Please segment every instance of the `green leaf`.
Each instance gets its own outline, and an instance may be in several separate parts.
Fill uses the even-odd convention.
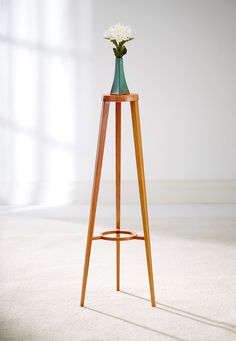
[[[127,52],[127,50],[125,46],[123,46],[122,55],[122,56],[126,54]]]
[[[119,48],[116,40],[114,39],[110,41],[115,45],[117,49]]]
[[[119,44],[119,48],[121,49],[123,45],[125,42],[126,41],[121,41]]]

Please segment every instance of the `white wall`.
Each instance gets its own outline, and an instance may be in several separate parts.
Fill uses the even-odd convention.
[[[153,202],[236,202],[236,136],[235,132],[236,122],[236,45],[236,2],[227,0],[186,1],[182,0],[132,1],[70,1],[66,0],[36,1],[1,1],[0,51],[1,55],[1,109],[0,134],[2,152],[0,177],[2,202],[30,203],[48,202],[55,203],[72,200],[86,201],[91,188],[90,183],[92,178],[101,101],[101,95],[110,90],[114,69],[114,58],[111,45],[101,37],[103,33],[110,25],[119,21],[132,26],[135,40],[127,44],[128,52],[124,59],[127,82],[131,92],[138,92],[140,96],[140,108],[146,171],[149,192]],[[134,200],[132,194],[136,178],[129,108],[125,104],[122,119],[123,155],[122,164],[128,203]],[[110,114],[103,175],[103,198],[109,202],[112,198],[111,185],[114,175],[114,114]]]

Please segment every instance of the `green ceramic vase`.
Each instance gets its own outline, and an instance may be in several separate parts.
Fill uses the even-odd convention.
[[[121,58],[116,58],[115,63],[115,71],[113,83],[112,88],[110,93],[113,94],[129,94],[129,90],[127,85],[124,73],[123,60],[122,56]]]

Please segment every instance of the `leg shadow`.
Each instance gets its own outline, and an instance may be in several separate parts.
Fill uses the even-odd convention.
[[[214,320],[204,316],[184,310],[179,308],[158,302],[157,305],[157,309],[165,311],[171,313],[184,318],[189,319],[214,327],[223,329],[232,333],[236,333],[236,325],[230,324],[225,322]],[[150,300],[146,298],[133,294],[124,291],[120,291],[121,293],[140,299],[150,302]]]
[[[121,317],[106,313],[102,311],[98,310],[88,307],[83,307],[89,310],[100,314],[117,320],[127,323],[133,326],[141,328],[151,332],[153,332],[160,335],[171,338],[172,340],[179,341],[187,341],[183,339],[167,333],[145,326],[142,325],[125,319]]]

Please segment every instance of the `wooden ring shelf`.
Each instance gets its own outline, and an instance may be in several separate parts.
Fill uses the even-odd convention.
[[[100,238],[105,240],[112,241],[125,241],[135,239],[137,236],[138,235],[134,232],[123,230],[114,230],[110,231],[106,231],[99,234]],[[117,233],[121,234],[125,234],[130,236],[124,237],[117,237],[119,236],[113,237],[109,237],[106,235],[115,234],[119,234]]]

